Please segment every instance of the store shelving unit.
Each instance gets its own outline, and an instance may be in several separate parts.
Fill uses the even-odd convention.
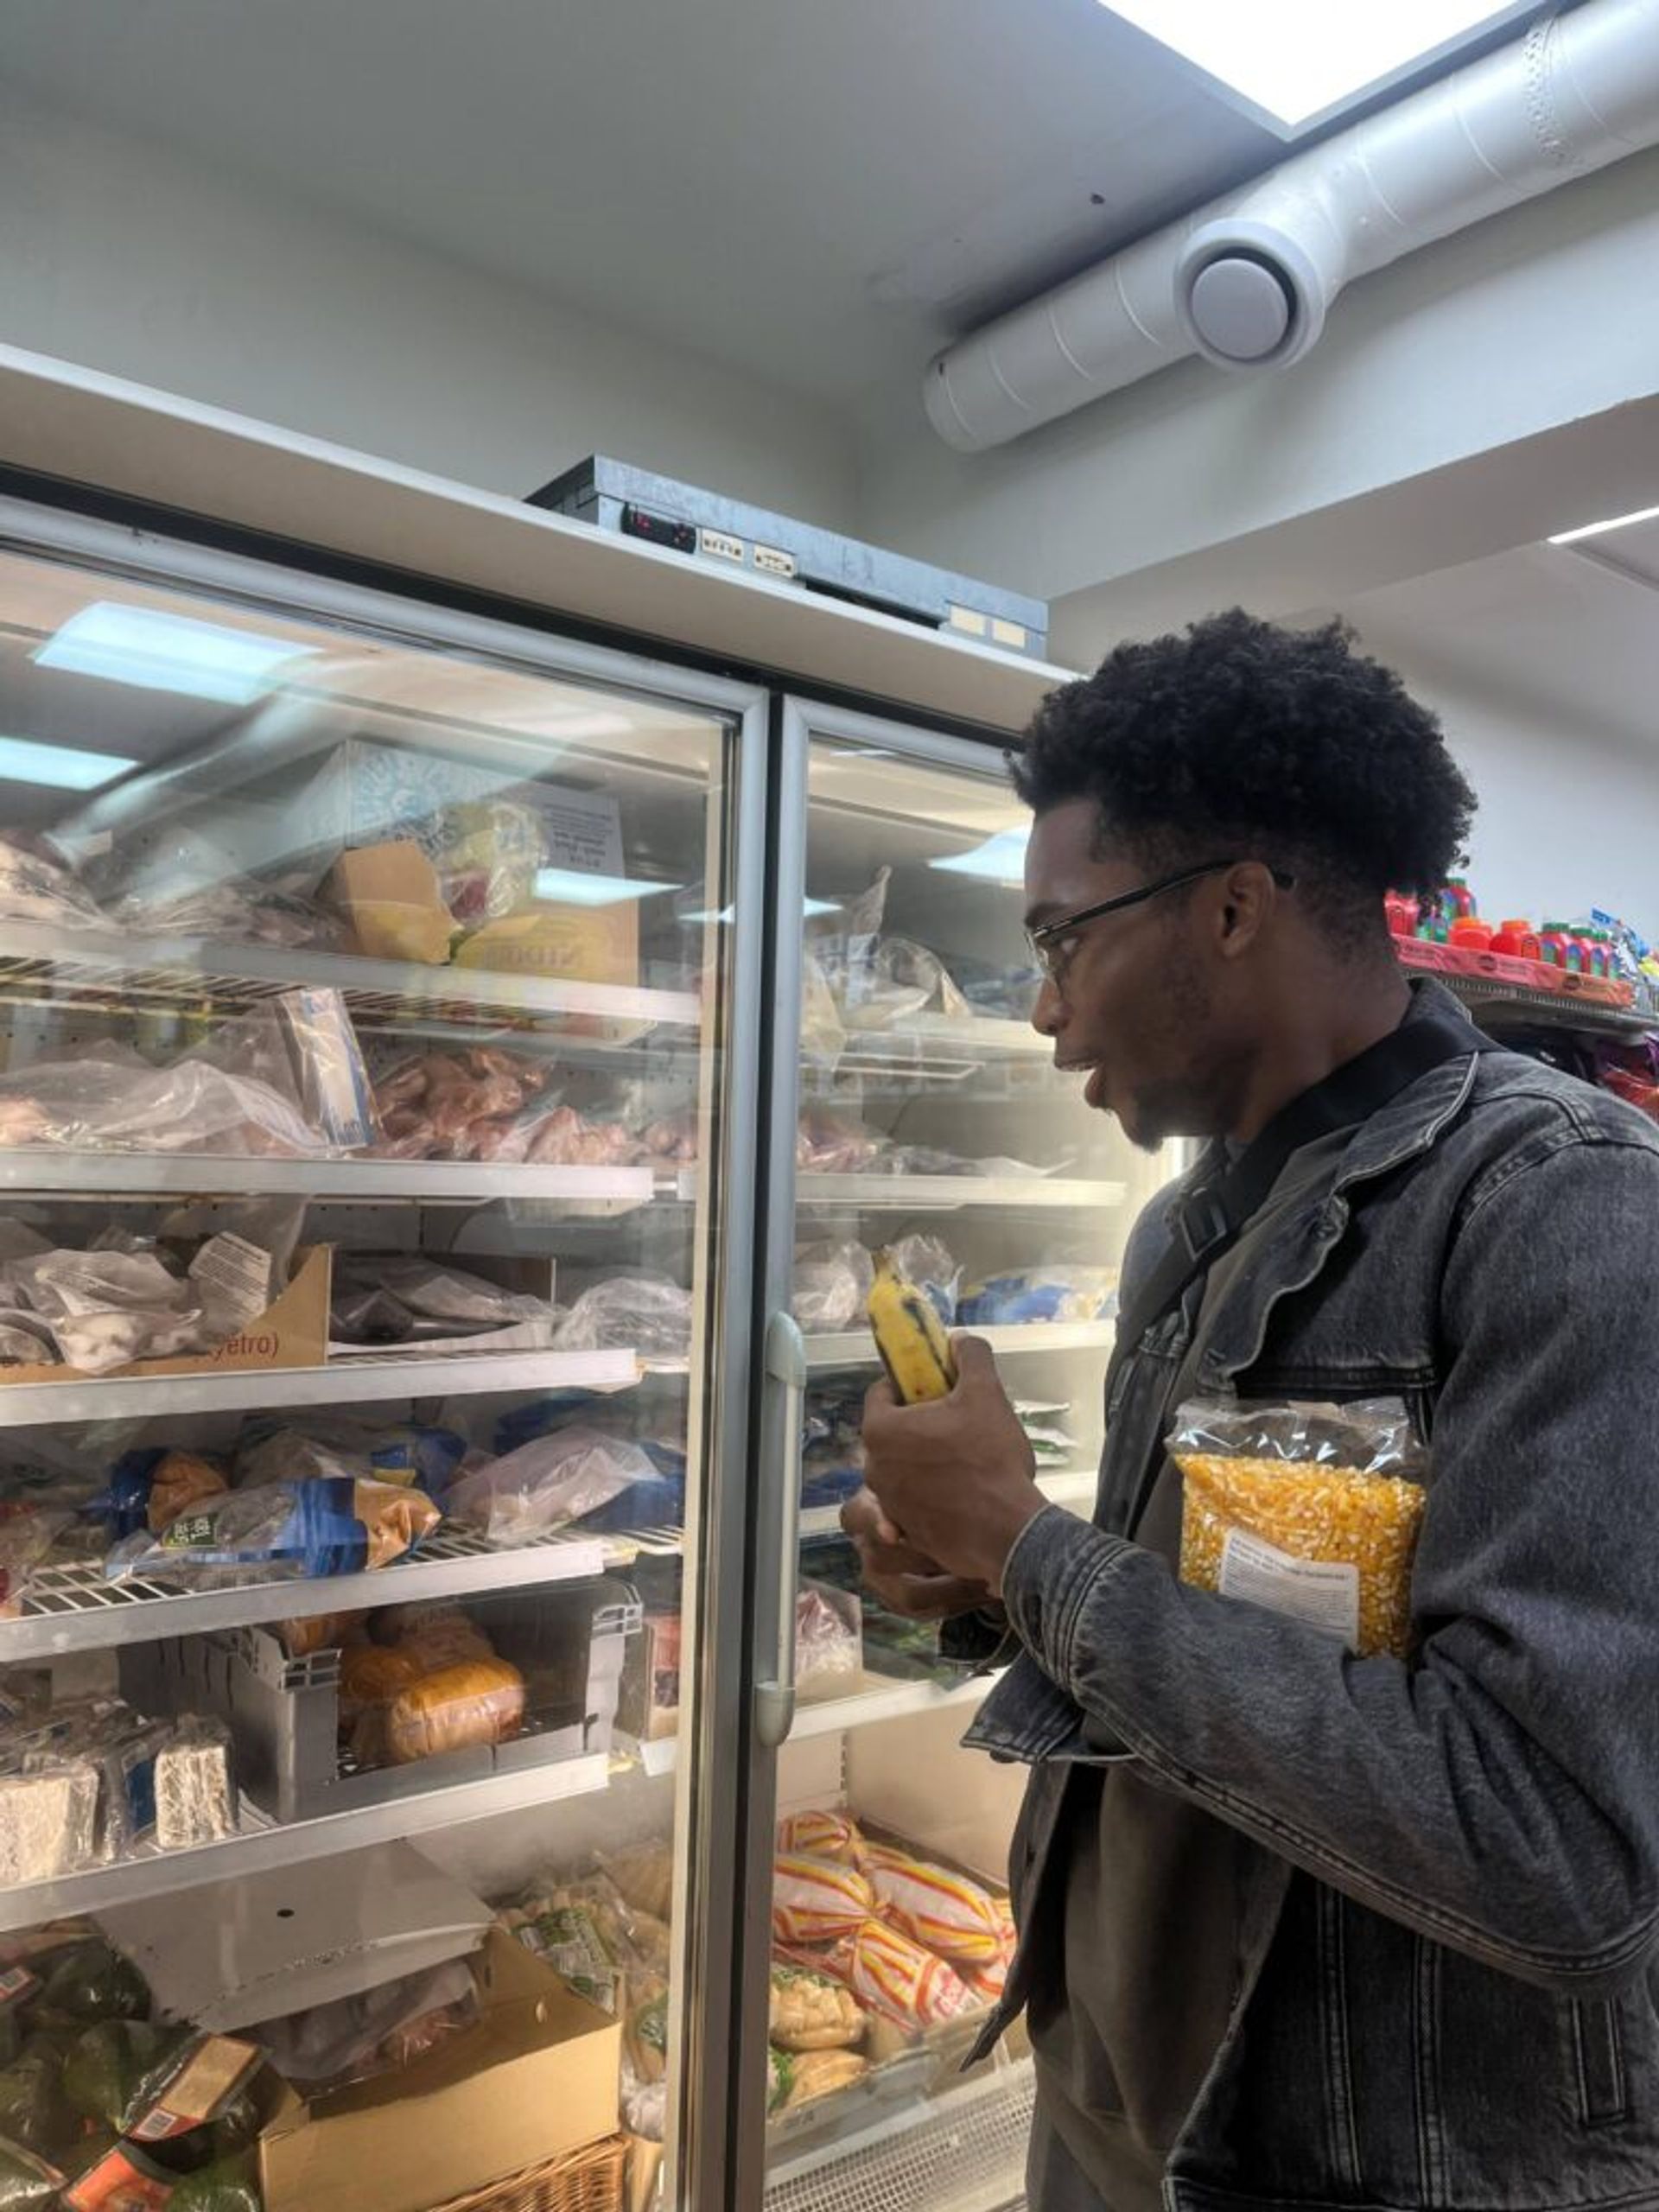
[[[324,1201],[379,1202],[413,1198],[423,1204],[486,1205],[496,1200],[534,1200],[545,1206],[564,1205],[573,1216],[619,1216],[653,1203],[658,1183],[650,1166],[537,1166],[434,1160],[395,1161],[359,1157],[308,1159],[219,1156],[202,1153],[81,1152],[33,1146],[0,1150],[0,1190],[19,1193],[49,1193],[97,1199],[110,1196],[190,1195],[198,1197],[289,1195]]]
[[[839,1174],[804,1173],[797,1177],[797,1205],[802,1212],[830,1211],[887,1212],[907,1214],[976,1208],[1006,1211],[1116,1211],[1126,1202],[1127,1186],[1120,1182],[1045,1176],[886,1175],[877,1173]]]
[[[1115,1340],[1116,1322],[1107,1319],[1084,1322],[1052,1322],[977,1327],[972,1330],[1001,1355],[1109,1351]],[[868,1330],[810,1335],[805,1339],[808,1369],[816,1372],[874,1366],[877,1357]]]
[[[1659,1030],[1659,1014],[1615,1007],[1560,993],[1476,977],[1439,973],[1433,978],[1468,1005],[1477,1021],[1499,1037],[1516,1028],[1544,1028],[1630,1040]]]

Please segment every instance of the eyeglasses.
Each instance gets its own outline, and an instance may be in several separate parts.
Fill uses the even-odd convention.
[[[1033,963],[1049,982],[1058,986],[1075,949],[1077,933],[1083,925],[1108,914],[1126,910],[1239,864],[1236,860],[1222,860],[1186,868],[1136,889],[1061,916],[1024,932]],[[1275,867],[1269,871],[1277,887],[1286,890],[1294,888],[1295,878]]]

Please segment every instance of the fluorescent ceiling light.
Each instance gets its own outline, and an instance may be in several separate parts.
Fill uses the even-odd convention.
[[[735,918],[735,908],[729,906],[715,912],[709,910],[702,910],[683,915],[681,918],[687,924],[706,924],[710,920],[729,925]],[[809,896],[803,899],[801,912],[804,919],[840,911],[837,903],[817,899]]]
[[[968,875],[1009,886],[1023,886],[1025,858],[1029,833],[1028,825],[999,831],[979,845],[957,855],[931,860],[927,865],[935,869]]]
[[[246,704],[262,693],[277,669],[308,654],[312,649],[257,632],[213,624],[150,608],[97,601],[72,616],[34,656],[37,665],[117,681],[131,687],[165,690],[232,704]]]
[[[680,889],[677,884],[632,880],[599,873],[544,867],[535,873],[534,894],[537,899],[596,907],[627,902]]]
[[[0,738],[0,779],[80,791],[95,791],[138,766],[132,759],[42,743],[31,740],[4,737]]]
[[[1520,6],[1484,0],[1103,0],[1109,10],[1168,47],[1287,130],[1300,127],[1387,84],[1389,79],[1451,50],[1477,32],[1524,12]]]
[[[1659,506],[1649,507],[1583,525],[1551,536],[1547,542],[1553,545],[1567,545],[1587,538],[1659,518]]]

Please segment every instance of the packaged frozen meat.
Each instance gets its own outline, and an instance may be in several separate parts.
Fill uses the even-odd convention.
[[[546,835],[542,817],[533,807],[505,797],[457,802],[443,808],[423,841],[437,870],[443,900],[459,925],[468,931],[514,912],[531,900],[537,872],[548,860]]]
[[[48,838],[13,830],[0,834],[0,917],[11,921],[47,924],[68,929],[105,929],[109,921],[77,876],[67,854]]]
[[[808,1809],[784,1817],[777,1827],[777,1848],[779,1853],[791,1856],[803,1854],[857,1866],[861,1861],[864,1841],[856,1822],[849,1815],[828,1810]]]
[[[682,1359],[690,1355],[692,1322],[691,1293],[662,1276],[643,1273],[616,1276],[594,1284],[577,1297],[555,1333],[555,1347],[568,1351],[630,1348],[646,1359]]]
[[[0,1142],[8,1147],[42,1145],[89,1151],[197,1152],[223,1156],[326,1157],[337,1147],[307,1120],[296,1097],[259,1076],[227,1070],[195,1053],[156,1067],[137,1053],[102,1046],[97,1056],[37,1061],[0,1076]]]
[[[245,1425],[237,1445],[234,1469],[238,1486],[338,1476],[411,1485],[439,1499],[467,1453],[466,1440],[453,1429],[430,1424],[373,1421],[329,1412],[283,1416],[257,1416]]]
[[[423,1493],[407,1484],[327,1478],[246,1487],[207,1501],[178,1517],[160,1535],[134,1535],[112,1548],[105,1568],[111,1581],[151,1576],[198,1588],[229,1586],[243,1582],[356,1573],[378,1567],[404,1554],[439,1524],[440,1510]]]
[[[947,1247],[936,1235],[912,1231],[887,1247],[897,1272],[925,1293],[947,1327],[956,1322],[962,1270]]]
[[[804,1109],[798,1120],[796,1154],[797,1170],[821,1173],[851,1173],[869,1170],[877,1163],[888,1141],[855,1115],[844,1109],[813,1105]]]
[[[826,1333],[849,1331],[861,1325],[874,1274],[874,1258],[864,1246],[853,1240],[827,1240],[798,1243],[794,1255],[791,1302],[793,1317],[806,1333]]]
[[[970,1878],[920,1859],[892,1846],[869,1840],[861,1862],[885,1918],[925,1948],[950,1961],[983,1964],[1001,1955],[1003,1923],[987,1890]]]
[[[445,1340],[537,1323],[552,1329],[555,1313],[547,1301],[525,1294],[510,1292],[470,1272],[415,1255],[351,1254],[337,1257],[330,1319],[331,1337],[339,1343],[368,1344]]]
[[[782,1853],[775,1859],[773,1873],[772,1928],[774,1941],[784,1946],[825,1944],[852,1935],[875,1912],[874,1894],[865,1877],[853,1866],[800,1853]]]
[[[609,1503],[632,1483],[654,1478],[654,1463],[639,1446],[575,1425],[531,1440],[515,1451],[458,1476],[445,1501],[452,1516],[497,1542],[522,1542],[579,1520]]]
[[[958,1303],[957,1323],[969,1327],[1051,1322],[1088,1322],[1109,1318],[1117,1312],[1117,1269],[1078,1264],[1046,1264],[998,1273],[968,1288]]]
[[[366,1066],[344,997],[337,988],[306,986],[279,994],[275,1003],[290,1056],[300,1110],[308,1128],[319,1134],[332,1150],[364,1150],[374,1141],[379,1131]]]
[[[863,1672],[860,1600],[855,1595],[825,1586],[804,1581],[797,1596],[796,1680],[797,1695],[804,1701],[849,1695],[857,1690]]]
[[[871,1916],[838,1942],[824,1959],[827,1968],[843,1980],[863,2008],[913,2033],[942,2024],[972,2007],[972,1998],[952,1966],[895,1928]]]
[[[263,2023],[246,2031],[248,2039],[259,2046],[283,2078],[313,2098],[400,2069],[471,2024],[478,2016],[477,1986],[472,1966],[467,1959],[458,1959]]]

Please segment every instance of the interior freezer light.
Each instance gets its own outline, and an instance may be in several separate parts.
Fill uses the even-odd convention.
[[[71,616],[33,656],[37,665],[116,681],[132,687],[165,690],[232,704],[246,704],[260,695],[276,670],[313,651],[288,640],[172,614],[164,610],[96,601]]]
[[[84,791],[97,790],[137,766],[137,761],[128,758],[52,745],[27,739],[0,737],[0,780]]]
[[[683,915],[681,919],[687,924],[704,924],[712,921],[730,925],[735,918],[735,908],[729,906],[719,911],[702,910]],[[801,910],[804,919],[840,911],[838,903],[817,899],[809,896],[803,899]]]
[[[938,870],[962,874],[1012,886],[1023,886],[1025,857],[1029,834],[1028,825],[999,831],[979,845],[960,854],[931,860],[927,865]]]
[[[1229,88],[1287,130],[1300,128],[1384,85],[1389,79],[1454,49],[1478,32],[1526,12],[1517,0],[1390,0],[1387,7],[1370,0],[1102,0],[1110,12],[1137,27]]]
[[[634,880],[598,873],[544,867],[537,871],[534,880],[534,895],[537,899],[592,906],[603,906],[676,891],[683,887],[674,883]]]
[[[1580,526],[1550,536],[1548,541],[1552,545],[1567,545],[1587,538],[1659,518],[1659,505]]]

